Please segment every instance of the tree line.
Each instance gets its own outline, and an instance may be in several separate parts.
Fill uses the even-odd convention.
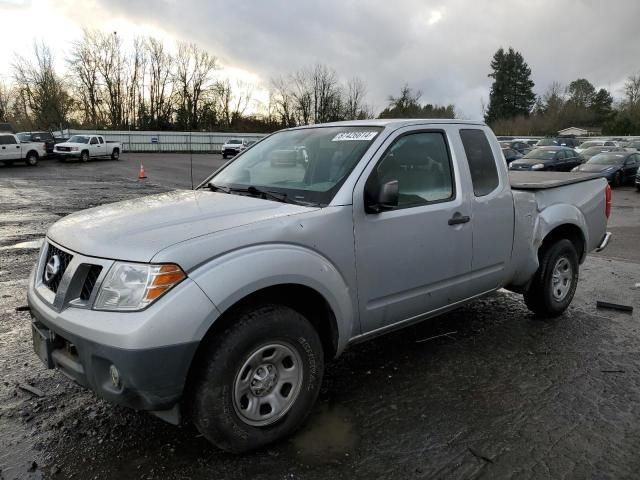
[[[521,54],[512,48],[505,50],[501,47],[494,55],[490,64],[491,72],[488,76],[493,79],[488,106],[482,105],[486,122],[499,134],[508,135],[554,135],[561,129],[571,126],[581,127],[591,131],[619,135],[640,135],[640,75],[630,75],[624,85],[624,97],[616,102],[609,91],[604,88],[596,89],[590,81],[584,78],[578,78],[565,85],[554,81],[541,96],[533,93],[534,83],[531,79],[531,70]]]
[[[72,43],[64,60],[65,69],[63,73],[56,71],[53,54],[45,43],[35,43],[30,57],[16,55],[12,64],[11,83],[0,83],[0,121],[10,121],[20,130],[75,128],[106,129],[239,131],[267,132],[282,128],[333,121],[372,118],[376,116],[367,100],[367,85],[361,78],[355,77],[343,81],[335,70],[323,64],[316,64],[270,79],[267,86],[268,100],[258,99],[255,85],[240,81],[233,82],[221,75],[222,66],[216,56],[192,43],[178,42],[175,49],[171,49],[161,40],[153,37],[137,38],[128,46],[116,33],[85,29],[80,39]],[[420,94],[405,86],[397,97],[390,95],[388,107],[379,115],[386,117],[454,116],[454,106],[420,105]]]

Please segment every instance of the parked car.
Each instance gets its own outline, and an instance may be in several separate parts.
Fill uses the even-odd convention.
[[[507,146],[502,145],[502,152],[505,158],[507,165],[508,165],[515,160],[521,159],[523,156],[521,153]]]
[[[637,191],[640,192],[640,168],[637,174],[636,173],[635,182],[635,186]]]
[[[583,162],[582,158],[572,149],[565,147],[555,146],[553,147],[543,147],[537,148],[530,152],[521,159],[513,161],[510,165],[510,170],[533,170],[562,171],[567,172]]]
[[[609,140],[588,140],[579,145],[581,146],[575,148],[576,152],[581,153],[585,150],[592,147],[602,146],[611,147],[616,147],[618,146],[617,142]]]
[[[504,287],[523,294],[527,306],[542,317],[555,317],[566,311],[576,291],[579,269],[588,252],[606,247],[610,237],[606,230],[611,204],[610,188],[603,178],[573,173],[548,175],[508,172],[492,131],[481,122],[418,119],[350,121],[288,129],[271,135],[212,174],[195,190],[171,192],[102,206],[66,216],[50,227],[28,286],[34,350],[48,368],[57,368],[109,401],[155,414],[177,424],[184,410],[205,438],[227,451],[242,452],[262,447],[289,435],[305,422],[320,391],[325,363],[353,344],[437,315]],[[271,153],[291,144],[305,147],[310,161],[306,168],[270,167]]]
[[[548,137],[541,139],[536,143],[535,147],[552,146],[563,146],[575,149],[581,143],[579,139],[568,137]]]
[[[0,133],[0,161],[5,165],[10,165],[16,162],[23,162],[29,166],[33,166],[37,165],[39,159],[46,155],[46,150],[44,142],[21,142],[16,135],[7,133]]]
[[[584,150],[579,155],[586,161],[593,157],[593,156],[597,155],[601,153],[614,152],[624,152],[627,150],[621,147],[601,146],[596,146],[594,147],[590,147]]]
[[[241,152],[247,148],[249,141],[245,139],[237,139],[231,139],[225,143],[221,146],[223,159],[225,159],[229,156],[233,157]]]
[[[54,151],[54,147],[56,143],[54,136],[50,132],[42,131],[37,132],[21,132],[17,133],[19,140],[26,143],[31,142],[44,142],[45,144],[47,154],[52,154]]]
[[[523,155],[525,155],[531,151],[532,147],[527,143],[523,141],[514,140],[512,141],[501,141],[500,144],[507,147],[511,148]]]
[[[601,153],[592,157],[585,163],[573,169],[573,171],[595,173],[602,173],[603,175],[612,186],[617,187],[624,184],[630,183],[634,183],[640,164],[640,153],[636,152],[611,152],[609,153]]]
[[[110,158],[118,161],[122,148],[120,142],[105,141],[104,137],[99,135],[74,135],[65,142],[56,144],[54,148],[54,153],[63,161],[70,159],[74,159],[86,162],[91,158]]]
[[[631,140],[633,141],[629,141],[626,146],[628,148],[632,148],[638,151],[640,151],[640,141],[636,140]]]

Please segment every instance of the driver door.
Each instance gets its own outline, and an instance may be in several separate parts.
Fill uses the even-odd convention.
[[[464,285],[471,269],[472,243],[469,200],[462,193],[459,168],[452,159],[449,139],[445,130],[420,130],[410,127],[399,131],[388,139],[359,180],[354,191],[353,208],[359,311],[363,333],[382,330],[395,324],[419,319],[427,313],[447,306],[465,298]],[[364,200],[372,188],[394,180],[398,181],[399,199],[397,207],[377,213],[367,212]]]

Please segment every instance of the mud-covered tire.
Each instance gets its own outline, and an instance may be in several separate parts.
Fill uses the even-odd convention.
[[[207,339],[196,360],[195,371],[188,389],[188,400],[189,412],[197,429],[213,444],[224,450],[235,453],[247,452],[262,447],[289,436],[303,424],[311,411],[320,389],[324,367],[323,349],[318,333],[308,320],[297,312],[287,307],[279,305],[262,305],[243,309],[234,313],[228,328]],[[236,391],[239,379],[246,375],[251,379],[257,370],[256,364],[247,365],[259,350],[275,343],[287,345],[298,361],[302,374],[295,387],[290,387],[289,394],[296,388],[287,409],[271,423],[257,426],[250,424],[241,415],[242,404]]]
[[[573,298],[577,287],[579,272],[579,261],[576,249],[572,242],[566,239],[562,239],[547,247],[541,252],[539,260],[539,267],[529,287],[524,294],[524,299],[527,306],[531,311],[542,317],[556,317],[560,315],[567,309]],[[563,278],[570,279],[570,285],[563,285]],[[570,271],[564,271],[565,265]]]

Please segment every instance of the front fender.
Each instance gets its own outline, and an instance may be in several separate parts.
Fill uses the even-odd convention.
[[[264,288],[285,284],[294,284],[306,286],[313,289],[323,296],[334,313],[338,330],[337,354],[344,350],[349,339],[357,333],[355,316],[348,285],[338,269],[325,257],[310,249],[295,245],[279,244],[263,244],[239,249],[218,257],[199,267],[189,275],[200,287],[222,313],[247,296]],[[205,325],[204,333],[211,325]]]

